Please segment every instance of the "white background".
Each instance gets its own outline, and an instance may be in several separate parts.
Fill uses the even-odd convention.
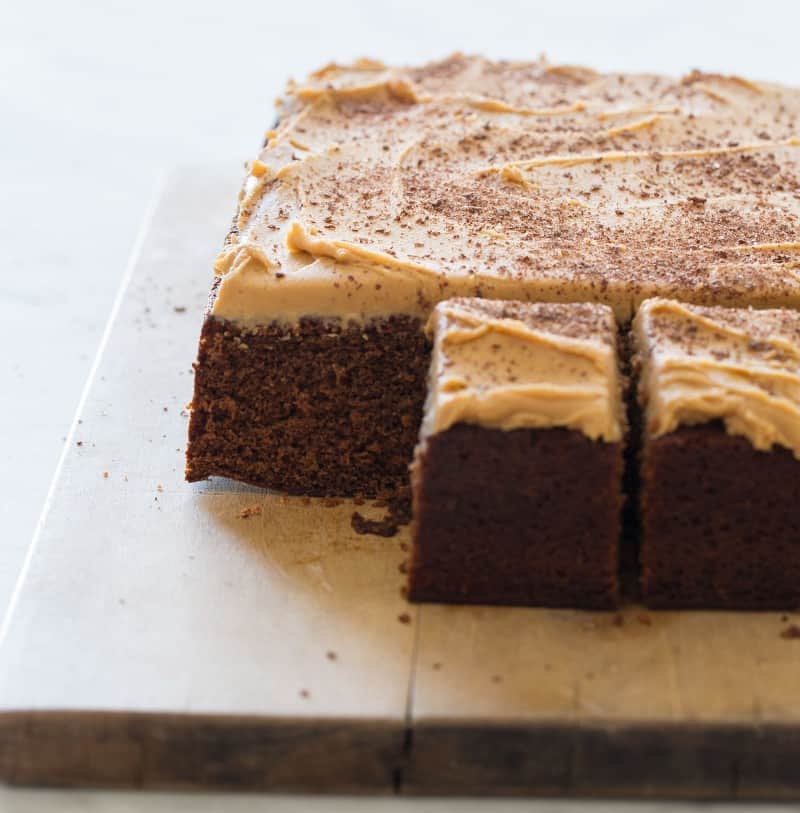
[[[355,0],[195,0],[191,2],[47,2],[0,0],[0,533],[0,616],[8,601],[128,255],[161,173],[175,164],[217,163],[236,168],[253,153],[272,118],[272,103],[288,76],[300,77],[327,62],[371,55],[389,62],[416,62],[460,50],[510,58],[534,57],[544,51],[555,62],[585,63],[600,69],[648,70],[680,74],[694,67],[800,84],[800,0],[659,1],[581,0],[488,3]],[[583,803],[311,800],[302,798],[86,794],[0,789],[0,812],[105,810],[117,813],[147,810],[411,810],[415,813],[450,810],[620,810],[620,805]],[[653,804],[634,807],[637,812],[673,808]]]

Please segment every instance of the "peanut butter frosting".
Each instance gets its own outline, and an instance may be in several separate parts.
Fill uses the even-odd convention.
[[[366,59],[349,66],[332,65],[289,87],[279,102],[280,121],[248,168],[234,225],[215,269],[221,280],[212,310],[217,317],[253,323],[321,316],[360,320],[396,312],[426,318],[437,301],[463,295],[532,301],[586,301],[606,303],[625,321],[644,298],[659,295],[702,304],[800,306],[800,91],[731,76],[694,72],[678,79],[652,75],[601,74],[586,68],[537,62],[492,62],[479,57],[457,55],[419,68],[391,68]]]
[[[562,427],[579,431],[590,438],[613,442],[622,439],[625,423],[616,353],[616,327],[612,311],[607,306],[588,304],[533,304],[458,298],[437,304],[426,327],[433,344],[428,392],[421,432],[422,439],[462,422],[503,430]]]
[[[639,396],[644,408],[647,430],[650,436],[660,437],[682,426],[721,420],[729,433],[746,437],[756,449],[767,451],[776,445],[788,448],[800,459],[800,313],[786,310],[761,310],[695,306],[658,298],[646,301],[637,314],[633,327],[641,369]]]

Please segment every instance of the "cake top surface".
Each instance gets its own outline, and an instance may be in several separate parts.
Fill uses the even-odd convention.
[[[589,69],[538,62],[498,62],[458,55],[416,68],[391,68],[366,60],[347,67],[330,66],[289,87],[280,104],[281,119],[247,174],[235,223],[215,269],[223,277],[213,311],[221,317],[258,320],[318,315],[360,318],[399,312],[427,317],[436,301],[459,295],[528,300],[605,302],[625,320],[643,299],[657,294],[694,302],[760,306],[800,304],[800,91],[734,77],[694,72],[679,79],[650,75],[601,74]]]
[[[578,430],[594,440],[619,441],[625,429],[616,351],[616,325],[610,308],[595,304],[534,304],[463,298],[457,298],[437,304],[426,327],[433,343],[428,392],[421,433],[424,438],[461,422],[502,429],[563,427]]]
[[[756,449],[769,450],[776,444],[790,449],[800,458],[800,313],[788,310],[759,310],[696,306],[663,299],[651,299],[643,304],[634,321],[634,333],[641,370],[640,397],[644,407],[648,433],[656,438],[682,426],[721,420],[729,433],[747,437]]]

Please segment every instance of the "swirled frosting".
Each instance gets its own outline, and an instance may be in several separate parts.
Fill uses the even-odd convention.
[[[616,352],[616,325],[609,307],[591,304],[530,304],[459,298],[437,304],[426,328],[433,341],[428,394],[420,437],[424,438],[461,422],[502,429],[566,427],[581,432],[590,438],[612,442],[621,440],[625,425]]]
[[[248,168],[233,229],[215,267],[222,280],[212,310],[218,317],[254,323],[330,315],[359,320],[397,312],[427,318],[436,302],[458,295],[541,301],[593,301],[608,304],[625,320],[644,299],[658,294],[696,303],[763,306],[800,305],[800,91],[697,71],[679,79],[648,75],[600,74],[588,69],[546,63],[491,62],[481,58],[459,55],[417,68],[392,68],[370,61],[324,68],[301,83],[291,83],[280,101],[281,120]]]
[[[790,449],[800,459],[800,313],[786,310],[760,310],[694,306],[660,298],[646,301],[637,314],[633,326],[641,370],[639,394],[643,405],[648,434],[656,438],[682,426],[721,420],[729,433],[746,437],[757,450],[769,450],[776,444]]]

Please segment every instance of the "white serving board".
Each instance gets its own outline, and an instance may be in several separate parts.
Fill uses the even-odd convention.
[[[222,480],[188,486],[182,476],[191,371],[214,256],[226,229],[236,191],[236,176],[196,168],[172,176],[124,290],[0,641],[0,776],[9,782],[78,785],[316,789],[399,792],[667,795],[707,797],[800,796],[800,642],[779,635],[794,619],[777,614],[647,613],[633,606],[620,614],[506,608],[410,606],[401,597],[408,530],[391,539],[355,535],[349,524],[354,504],[279,497]]]

